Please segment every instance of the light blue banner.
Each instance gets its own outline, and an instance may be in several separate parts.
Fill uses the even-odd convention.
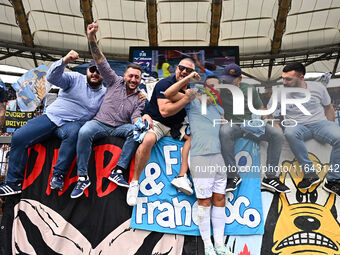
[[[239,138],[235,144],[235,155],[236,163],[240,171],[239,173],[242,178],[242,182],[239,186],[237,190],[231,193],[229,191],[226,196],[227,203],[226,204],[227,223],[225,231],[226,235],[243,235],[264,234],[264,226],[262,209],[261,188],[260,156],[260,146],[252,141],[247,139]]]
[[[197,201],[195,195],[189,196],[179,191],[169,183],[178,175],[180,168],[181,150],[183,142],[166,137],[160,140],[153,148],[151,154],[150,159],[139,180],[140,186],[137,205],[133,209],[131,221],[131,227],[133,228],[165,233],[200,236],[197,224]],[[250,178],[244,178],[238,191],[227,194],[228,201],[226,205],[227,224],[225,230],[226,235],[235,234],[240,235],[263,234],[263,228],[262,211],[260,187],[260,179]],[[259,148],[255,149],[253,145],[258,146],[251,142],[242,142],[249,140],[241,139],[235,144],[237,163],[245,166],[250,163],[259,165]],[[248,149],[241,152],[240,147]]]
[[[46,74],[49,68],[43,64],[38,67],[30,70],[21,76],[16,82],[11,85],[16,92],[18,105],[21,111],[26,112],[34,111],[40,104],[43,99],[50,89],[50,83],[46,79]]]

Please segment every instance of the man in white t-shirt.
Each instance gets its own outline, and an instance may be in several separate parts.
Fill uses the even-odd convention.
[[[317,82],[304,81],[304,77],[306,70],[302,64],[294,62],[289,64],[284,67],[282,76],[284,87],[292,87],[305,88],[310,92],[311,98],[303,105],[311,114],[306,116],[295,104],[287,104],[285,119],[290,119],[296,121],[297,125],[293,127],[285,127],[285,135],[292,151],[297,159],[304,172],[304,176],[297,188],[308,189],[313,185],[319,183],[320,179],[316,173],[311,160],[308,156],[308,151],[303,141],[310,139],[315,139],[322,143],[327,143],[332,146],[332,150],[330,158],[330,166],[325,183],[323,188],[329,192],[340,195],[340,173],[336,170],[340,165],[340,128],[335,121],[335,113],[326,87]],[[292,92],[286,95],[288,99],[305,97],[304,93]],[[280,96],[278,98],[280,107]]]

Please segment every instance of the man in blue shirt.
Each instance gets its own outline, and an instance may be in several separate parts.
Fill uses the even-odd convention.
[[[76,147],[78,132],[81,126],[87,121],[93,118],[97,112],[103,100],[106,89],[102,85],[102,77],[97,70],[94,61],[90,63],[86,75],[74,72],[64,73],[66,65],[79,58],[78,53],[72,50],[64,57],[52,64],[47,73],[47,80],[51,83],[61,88],[58,98],[47,108],[46,113],[28,121],[26,124],[15,132],[12,138],[10,155],[10,159],[8,165],[8,171],[5,182],[0,185],[0,196],[3,196],[21,193],[21,189],[24,178],[25,167],[27,159],[27,148],[48,138],[54,134],[62,140],[60,147],[58,159],[53,171],[53,176],[51,180],[51,189],[63,189],[64,177],[76,154]]]

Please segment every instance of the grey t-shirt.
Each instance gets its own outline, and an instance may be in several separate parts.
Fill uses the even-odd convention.
[[[311,97],[309,101],[302,104],[312,115],[305,115],[296,105],[292,104],[288,104],[286,108],[286,112],[285,119],[289,120],[290,119],[297,121],[298,124],[308,124],[319,121],[327,120],[324,110],[324,106],[331,104],[331,99],[325,86],[317,82],[306,81],[307,86],[307,90],[309,90]],[[304,98],[305,96],[303,93],[293,92],[291,93],[287,93],[286,98],[293,99]],[[281,109],[281,87],[278,94],[278,104],[277,109]],[[268,110],[271,107],[273,98],[271,98],[267,106]]]

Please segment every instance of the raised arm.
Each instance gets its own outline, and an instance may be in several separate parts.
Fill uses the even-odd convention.
[[[197,54],[194,54],[193,57],[197,66],[198,66],[202,73],[203,72],[204,74],[205,70],[204,65],[203,67],[199,60]]]
[[[97,44],[96,34],[98,30],[98,24],[94,23],[88,25],[87,30],[88,39],[92,56],[96,63],[99,63],[105,59],[105,57],[99,48]]]
[[[77,52],[73,50],[71,50],[68,54],[58,61],[54,62],[49,69],[46,76],[47,81],[65,90],[69,88],[73,77],[71,73],[64,73],[64,70],[67,64],[72,62],[79,58],[79,56]]]
[[[87,30],[87,34],[90,48],[92,56],[95,61],[98,65],[97,66],[99,71],[103,77],[107,85],[107,86],[111,86],[115,82],[118,77],[116,73],[112,70],[106,59],[104,55],[99,48],[97,43],[96,34],[98,30],[98,24],[94,23],[88,25]]]
[[[177,102],[178,101],[183,97],[184,97],[184,94],[179,92],[179,91],[189,83],[190,79],[192,79],[198,81],[200,80],[200,77],[198,73],[196,72],[192,72],[192,73],[182,79],[183,80],[178,81],[168,88],[164,93],[164,95],[165,97],[173,102]]]

